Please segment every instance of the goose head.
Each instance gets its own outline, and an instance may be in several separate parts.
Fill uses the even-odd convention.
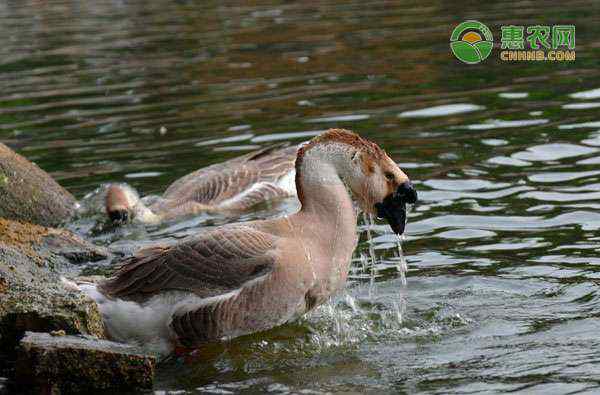
[[[417,193],[409,178],[402,170],[386,153],[373,143],[369,143],[370,147],[366,145],[366,149],[358,150],[353,155],[354,168],[359,170],[350,185],[352,192],[363,211],[386,220],[396,234],[402,234],[405,228],[406,220],[406,204],[414,204],[417,200]]]
[[[391,158],[376,144],[350,131],[342,129],[331,129],[315,138],[299,149],[296,164],[296,181],[299,199],[304,205],[305,199],[305,180],[311,176],[303,173],[314,173],[319,175],[316,182],[328,182],[339,177],[362,211],[387,220],[395,233],[400,234],[404,232],[406,220],[406,204],[414,204],[417,199],[417,194],[409,178]],[[328,165],[335,170],[335,177],[328,177]]]

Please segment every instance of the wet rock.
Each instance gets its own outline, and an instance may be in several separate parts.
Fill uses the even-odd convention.
[[[79,292],[66,289],[60,279],[58,269],[70,268],[72,260],[107,258],[108,254],[105,249],[94,246],[68,231],[49,228],[0,219],[0,352],[11,354],[19,339],[25,331],[42,331],[46,332],[64,330],[66,334],[92,334],[99,337],[104,337],[103,324],[96,305],[93,301]]]
[[[16,382],[34,390],[49,393],[56,391],[63,393],[82,393],[83,391],[148,389],[152,388],[156,359],[152,356],[146,355],[134,346],[97,339],[87,336],[52,336],[46,333],[37,333],[27,332],[21,342],[16,368]]]
[[[21,220],[47,226],[55,226],[67,220],[74,214],[76,207],[76,199],[55,181],[47,173],[25,158],[17,154],[5,145],[0,142],[0,202],[0,217],[17,220]]]
[[[96,246],[67,230],[44,227],[23,222],[8,220],[0,218],[0,248],[9,247],[17,250],[39,265],[52,268],[63,263],[70,263],[93,262],[105,259],[111,255],[106,248]]]

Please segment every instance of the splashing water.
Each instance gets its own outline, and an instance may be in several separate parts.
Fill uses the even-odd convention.
[[[397,246],[397,269],[400,276],[401,286],[399,292],[399,299],[397,303],[394,303],[394,308],[396,312],[398,321],[402,322],[407,307],[406,303],[407,283],[406,274],[408,271],[408,264],[403,252],[402,245],[405,240],[405,233],[397,236],[396,244]],[[406,205],[406,212],[405,227],[408,220],[408,216],[414,205]]]
[[[361,254],[359,259],[363,273],[368,273],[369,279],[368,297],[370,301],[374,301],[377,293],[376,284],[376,279],[379,275],[379,271],[377,263],[377,257],[375,251],[372,230],[375,224],[375,220],[374,215],[363,213],[363,221],[366,227],[366,236],[368,247],[368,256]],[[402,250],[402,244],[405,239],[403,235],[398,235],[396,243],[397,250],[396,256],[391,259],[396,262],[396,269],[399,274],[401,285],[398,294],[398,299],[393,301],[389,317],[401,324],[407,308],[406,303],[406,297],[407,285],[406,274],[408,270],[408,266]],[[407,211],[413,206],[409,206]]]
[[[373,215],[369,214],[363,213],[363,220],[366,225],[366,229],[368,248],[368,252],[370,260],[370,266],[368,269],[370,274],[369,291],[369,297],[372,301],[373,296],[373,292],[375,285],[375,280],[378,271],[376,261],[376,257],[374,249],[373,236],[372,238],[371,228],[375,225],[375,221]]]
[[[402,244],[405,239],[403,235],[398,235],[396,240],[397,250],[397,255],[394,260],[396,261],[396,267],[399,274],[401,284],[398,291],[398,299],[393,302],[393,310],[395,317],[399,323],[402,323],[407,307],[406,299],[407,287],[407,283],[406,274],[408,270],[408,265],[402,249]]]
[[[336,301],[332,300],[318,308],[318,314],[328,319],[321,321],[327,324],[328,328],[316,331],[311,336],[312,342],[320,348],[324,349],[332,347],[346,346],[359,343],[367,337],[370,333],[369,325],[357,324],[357,320],[360,321],[364,320],[365,315],[358,307],[354,298],[347,293],[344,301]]]
[[[403,288],[407,286],[406,274],[408,270],[408,265],[405,257],[403,253],[402,244],[405,239],[404,235],[397,235],[397,239],[396,243],[397,247],[397,269],[400,276],[401,283]]]
[[[396,244],[397,246],[397,269],[399,273],[401,282],[403,288],[407,286],[406,274],[408,270],[408,265],[405,257],[403,252],[402,245],[405,240],[405,233],[397,236]],[[405,228],[408,221],[408,215],[412,209],[414,205],[406,205],[406,211]]]

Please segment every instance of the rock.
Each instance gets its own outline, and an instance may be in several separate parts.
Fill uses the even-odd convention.
[[[96,246],[67,230],[51,228],[0,218],[0,250],[3,246],[14,248],[40,265],[53,268],[62,263],[70,263],[93,262],[105,259],[111,255],[106,248]]]
[[[49,228],[0,219],[0,353],[12,354],[19,339],[25,331],[63,331],[67,334],[90,334],[100,337],[105,336],[101,317],[95,303],[80,292],[65,289],[57,270],[72,267],[71,263],[82,259],[95,260],[110,256],[106,250],[88,243],[68,231]]]
[[[21,220],[45,226],[55,226],[67,220],[74,214],[77,204],[75,198],[55,181],[47,173],[25,158],[17,154],[5,145],[0,142],[0,202],[0,217],[16,220]]]
[[[68,334],[89,333],[103,338],[104,334],[103,323],[95,303],[80,292],[67,290],[60,281],[59,276],[44,267],[40,267],[30,262],[28,257],[13,249],[0,247],[0,351],[10,353],[24,332],[28,330],[45,331],[58,331],[63,330]]]
[[[46,333],[27,332],[21,342],[16,367],[16,382],[26,388],[36,387],[45,393],[51,393],[58,390],[62,393],[81,393],[85,391],[151,389],[156,365],[155,357],[147,355],[134,346],[97,339],[87,336],[65,336],[53,337]]]

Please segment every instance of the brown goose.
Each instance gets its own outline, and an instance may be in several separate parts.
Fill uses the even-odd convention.
[[[181,178],[170,185],[160,199],[148,206],[143,203],[133,189],[124,184],[112,184],[107,191],[105,205],[108,216],[115,222],[121,222],[129,220],[150,224],[205,212],[240,212],[265,201],[296,195],[294,180],[294,165],[297,146],[280,149],[270,147],[221,163],[200,169]]]
[[[302,206],[299,212],[277,219],[225,225],[185,239],[172,246],[146,249],[125,260],[115,276],[98,285],[80,285],[81,289],[97,301],[109,334],[116,340],[141,343],[166,353],[175,346],[193,347],[204,342],[229,338],[268,329],[292,320],[317,306],[345,285],[352,254],[357,242],[356,213],[351,197],[355,198],[362,210],[387,218],[396,233],[403,233],[406,219],[405,203],[414,203],[417,195],[406,174],[375,144],[345,130],[332,129],[299,148],[296,163],[296,185]]]

